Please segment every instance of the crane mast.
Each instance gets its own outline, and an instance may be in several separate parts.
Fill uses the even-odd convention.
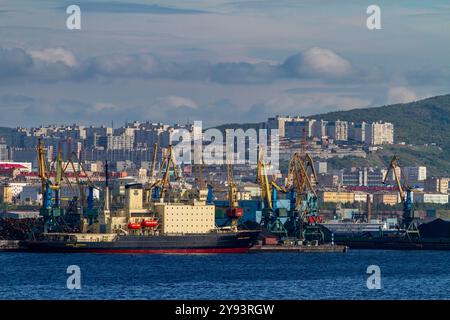
[[[237,195],[237,188],[236,184],[234,180],[234,176],[232,167],[232,163],[227,163],[227,172],[228,194],[229,207],[226,211],[228,218],[231,222],[231,226],[232,230],[237,231],[238,225],[238,221],[243,215],[243,209],[239,207]]]
[[[392,171],[395,181],[397,187],[399,191],[400,198],[403,205],[403,209],[402,226],[406,229],[406,233],[408,237],[420,237],[419,231],[417,226],[414,220],[414,214],[413,210],[412,205],[411,193],[413,189],[408,184],[405,177],[403,175],[399,162],[399,158],[394,155],[389,164],[383,183],[385,184],[389,177],[390,172]],[[403,176],[403,183],[402,185],[401,177]]]

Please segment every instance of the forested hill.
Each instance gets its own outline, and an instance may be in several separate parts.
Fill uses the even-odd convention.
[[[389,105],[380,107],[359,109],[355,109],[347,111],[342,111],[332,112],[312,117],[327,120],[344,120],[357,122],[366,121],[370,122],[380,120],[392,122],[394,125],[394,138],[395,142],[405,142],[413,144],[428,144],[435,143],[440,146],[448,152],[450,151],[450,95],[442,95],[410,103]]]

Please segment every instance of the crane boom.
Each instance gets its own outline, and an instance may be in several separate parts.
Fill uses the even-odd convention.
[[[405,192],[401,182],[401,178],[400,177],[397,169],[401,170],[401,168],[399,164],[399,159],[397,156],[393,156],[393,157],[390,162],[384,179],[383,181],[384,185],[388,179],[389,175],[391,171],[393,172],[397,187],[399,191],[400,197],[403,203],[404,201],[405,203]],[[405,180],[405,185],[407,189],[408,187],[406,181]]]
[[[154,143],[153,154],[152,161],[150,171],[150,177],[153,178],[155,173],[155,168],[157,157],[158,143],[156,142]]]
[[[40,137],[38,140],[38,163],[39,167],[38,168],[39,172],[39,176],[41,179],[42,187],[41,192],[42,190],[42,194],[44,194],[46,189],[46,185],[48,178],[46,168],[45,152],[45,148],[43,140]]]

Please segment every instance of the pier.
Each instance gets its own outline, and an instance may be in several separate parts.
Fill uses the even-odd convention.
[[[283,252],[306,253],[343,253],[348,251],[348,246],[338,245],[325,244],[323,245],[312,246],[306,245],[257,245],[250,248],[250,252],[256,252],[260,253],[261,252],[266,253]]]

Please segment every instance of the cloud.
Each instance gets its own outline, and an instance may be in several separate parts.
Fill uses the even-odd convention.
[[[388,91],[387,103],[390,104],[405,103],[410,102],[418,100],[417,99],[416,93],[412,90],[406,87],[401,86],[397,86],[395,87],[390,87]]]
[[[90,12],[113,13],[126,13],[149,14],[199,14],[206,13],[206,11],[193,9],[188,9],[164,6],[153,4],[130,3],[128,2],[103,2],[87,1],[80,4],[80,6],[83,12]],[[61,6],[57,9],[60,10]],[[64,9],[68,6],[65,6]]]
[[[289,57],[282,63],[273,63],[262,61],[252,63],[244,61],[211,63],[206,61],[191,61],[182,57],[176,61],[165,60],[149,52],[130,53],[114,53],[91,57],[79,62],[71,51],[63,48],[48,48],[41,50],[26,51],[20,48],[10,49],[1,49],[0,56],[5,56],[3,69],[8,68],[21,71],[16,74],[11,69],[7,72],[0,72],[0,81],[3,76],[14,77],[21,77],[26,81],[86,81],[97,78],[114,79],[126,78],[147,79],[165,79],[183,81],[194,81],[213,82],[221,84],[268,84],[279,80],[308,79],[320,80],[325,82],[336,81],[354,82],[358,83],[380,81],[379,71],[375,77],[372,69],[365,72],[356,72],[350,62],[329,49],[314,47]]]
[[[184,97],[176,96],[168,96],[164,97],[161,97],[154,100],[153,106],[158,107],[172,109],[187,108],[192,109],[196,109],[199,107],[197,103],[190,99]]]
[[[5,78],[18,76],[27,73],[33,66],[33,60],[31,56],[24,50],[20,48],[15,48],[9,49],[0,47],[0,77]]]
[[[70,67],[74,67],[76,64],[76,60],[74,54],[70,51],[63,48],[49,48],[39,51],[31,51],[29,52],[32,58],[47,62],[48,63],[56,63],[60,62]]]
[[[153,55],[149,53],[145,53],[141,54],[112,54],[93,58],[86,63],[85,67],[88,76],[124,77],[148,77],[157,74],[161,62]]]
[[[284,62],[283,67],[292,77],[309,78],[337,78],[348,77],[353,73],[353,69],[351,63],[331,50],[317,47],[314,47],[290,57]]]
[[[213,66],[211,70],[211,80],[215,82],[227,84],[243,84],[250,83],[248,84],[269,83],[281,77],[283,75],[278,66],[274,66],[268,63],[261,62],[261,63],[252,64],[244,62],[237,63],[219,63]]]

